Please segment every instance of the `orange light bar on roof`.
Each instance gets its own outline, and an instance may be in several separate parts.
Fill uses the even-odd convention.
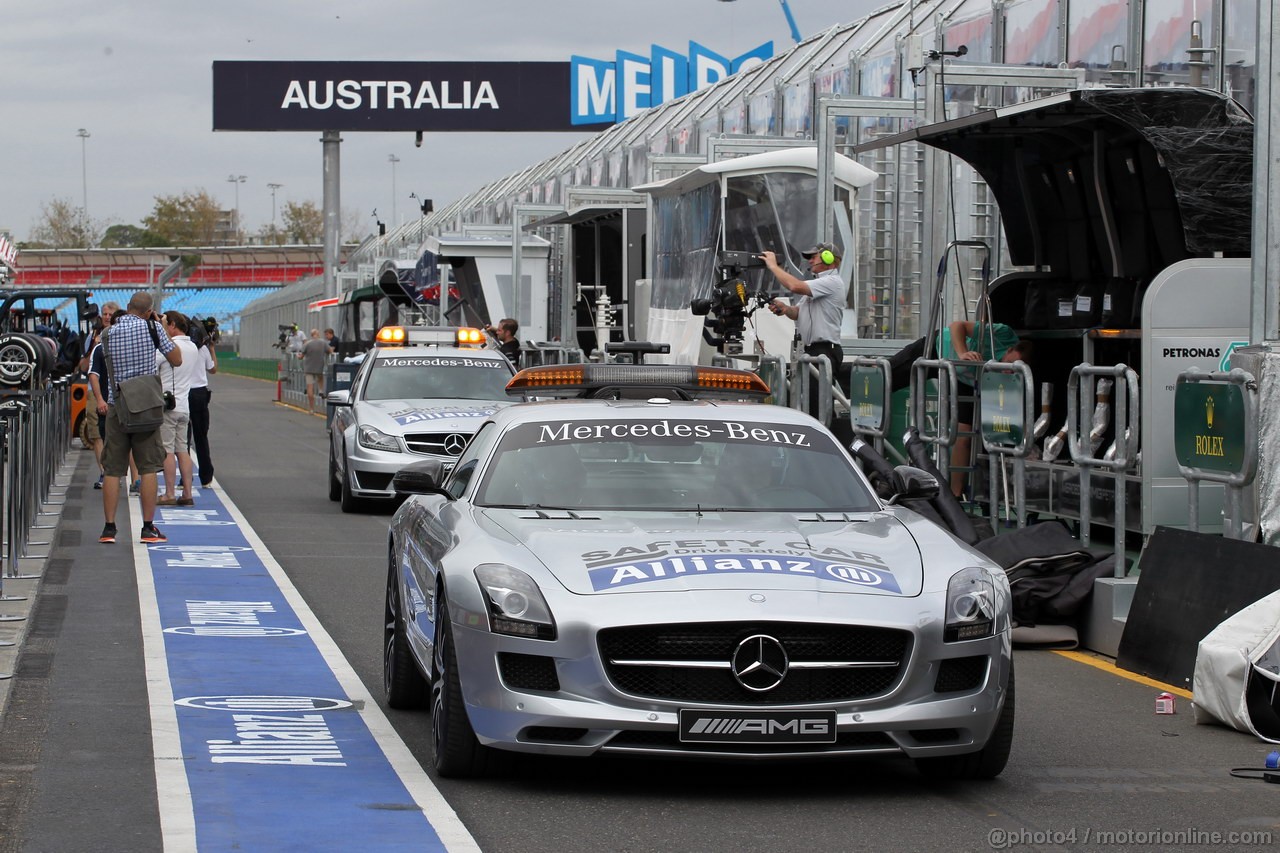
[[[460,346],[476,346],[483,345],[485,339],[482,331],[478,328],[466,327],[462,327],[457,330],[456,340]]]
[[[384,326],[378,330],[375,340],[376,345],[383,346],[404,346],[407,341],[407,334],[405,328],[401,326]]]
[[[573,364],[530,367],[518,372],[507,384],[507,394],[517,395],[527,393],[550,396],[581,395],[589,391],[607,388],[629,389],[653,388],[656,394],[670,388],[696,397],[700,394],[713,394],[735,396],[767,396],[770,392],[767,384],[756,374],[746,370],[681,365]]]
[[[748,371],[729,368],[709,367],[698,367],[696,371],[696,383],[701,388],[726,390],[750,394],[769,395],[770,389],[759,375]]]

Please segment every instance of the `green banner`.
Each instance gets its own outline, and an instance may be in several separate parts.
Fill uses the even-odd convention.
[[[1245,452],[1245,405],[1241,387],[1235,384],[1204,382],[1180,382],[1176,387],[1174,405],[1174,439],[1176,459],[1185,467],[1216,472],[1241,473]]]
[[[981,414],[981,433],[987,444],[1000,447],[1015,448],[1021,444],[1025,427],[1024,420],[1026,413],[1024,393],[1024,378],[1022,373],[993,372],[984,370],[981,377],[980,392]]]
[[[881,431],[886,427],[884,404],[884,373],[879,367],[855,365],[851,369],[850,386],[850,409],[852,426]]]

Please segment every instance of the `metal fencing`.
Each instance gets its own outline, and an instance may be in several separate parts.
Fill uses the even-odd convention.
[[[31,539],[33,531],[52,529],[55,525],[43,523],[41,518],[59,514],[45,511],[46,507],[59,505],[66,490],[55,490],[56,480],[63,467],[71,442],[70,405],[70,379],[57,379],[40,390],[8,392],[0,399],[0,504],[4,509],[0,516],[3,538],[0,548],[0,623],[21,622],[26,616],[4,613],[3,606],[10,602],[25,600],[25,596],[6,594],[4,580],[33,579],[39,575],[25,575],[20,572],[20,559],[37,555],[30,553],[30,547],[51,545],[51,541],[39,541]],[[0,672],[0,679],[9,678],[11,674]],[[0,645],[13,645],[5,640]]]

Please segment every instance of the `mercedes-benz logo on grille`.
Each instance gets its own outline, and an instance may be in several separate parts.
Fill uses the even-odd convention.
[[[772,636],[757,634],[748,637],[741,641],[735,650],[731,659],[731,670],[738,683],[748,690],[755,692],[766,692],[780,685],[788,672],[789,660],[782,643]]]
[[[456,456],[460,454],[466,445],[467,441],[465,436],[458,434],[449,434],[444,438],[443,445],[445,452],[451,455]]]

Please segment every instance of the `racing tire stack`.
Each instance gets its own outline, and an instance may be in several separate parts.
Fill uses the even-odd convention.
[[[25,333],[15,332],[0,335],[0,387],[29,389],[42,386],[51,375],[55,365],[55,355],[41,337]]]

